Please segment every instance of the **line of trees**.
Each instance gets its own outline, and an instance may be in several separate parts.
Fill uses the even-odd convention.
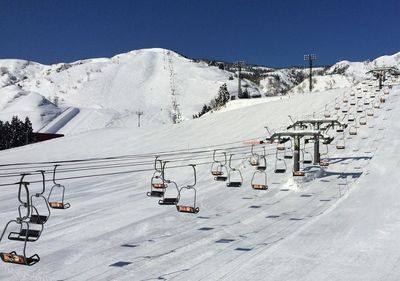
[[[2,150],[20,146],[28,144],[33,142],[32,137],[33,128],[32,130],[32,124],[28,117],[25,118],[25,121],[20,120],[17,116],[13,116],[11,122],[8,121],[4,122],[0,120],[0,150]]]

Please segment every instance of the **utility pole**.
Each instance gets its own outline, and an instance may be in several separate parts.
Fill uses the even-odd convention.
[[[241,86],[241,76],[240,78],[242,66],[244,65],[244,62],[243,61],[239,61],[237,62],[238,72],[238,98],[242,95]]]
[[[304,55],[304,59],[305,61],[309,61],[309,72],[310,70],[309,77],[309,90],[311,93],[312,89],[312,65],[314,60],[316,60],[316,55],[314,54],[306,54],[308,55]]]
[[[135,114],[138,116],[138,127],[140,127],[140,121],[141,115],[144,115],[143,111],[138,110],[138,112],[137,110]]]

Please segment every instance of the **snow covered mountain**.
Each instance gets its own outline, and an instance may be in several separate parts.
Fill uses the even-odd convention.
[[[237,79],[228,80],[232,74],[201,62],[196,63],[171,51],[162,49],[143,49],[115,56],[109,59],[103,58],[83,60],[71,63],[62,63],[51,65],[46,65],[20,60],[0,60],[0,102],[1,118],[6,119],[13,115],[31,116],[35,130],[39,130],[47,125],[46,131],[57,131],[61,133],[75,133],[97,128],[126,126],[133,127],[137,124],[137,111],[143,111],[142,126],[156,126],[191,119],[193,114],[198,113],[204,104],[208,104],[217,94],[220,86],[225,82],[231,95],[237,95]],[[257,85],[247,81],[250,92],[258,92]],[[61,121],[54,117],[68,109],[69,114],[64,114]],[[57,125],[47,123],[53,120]]]
[[[320,91],[339,88],[348,86],[368,77],[365,73],[376,67],[389,66],[400,67],[400,53],[392,55],[386,55],[378,58],[372,61],[360,62],[341,61],[329,67],[313,67],[313,78],[314,87],[313,91]],[[308,79],[309,71],[308,67],[296,67],[279,69],[275,69],[270,67],[266,67],[250,65],[243,65],[243,76],[258,84],[263,95],[270,96],[301,93],[308,92]],[[208,61],[209,65],[223,65],[225,69],[235,72],[237,71],[236,65],[222,62]]]
[[[55,133],[71,134],[109,127],[136,127],[138,122],[137,113],[141,112],[141,127],[159,127],[166,124],[175,123],[190,119],[196,114],[217,95],[220,86],[226,83],[231,96],[237,96],[237,78],[234,74],[236,70],[234,64],[226,65],[225,70],[220,68],[218,63],[191,60],[171,51],[163,49],[143,49],[115,56],[111,58],[101,58],[82,60],[71,63],[62,63],[47,65],[21,60],[0,60],[0,120],[10,120],[14,114],[23,119],[26,115],[30,117],[35,131]],[[242,86],[253,97],[303,93],[308,91],[307,69],[296,68],[284,69],[275,69],[263,67],[245,66],[242,73],[245,78],[242,82]],[[371,62],[355,62],[341,61],[327,69],[315,68],[314,91],[319,91],[347,87],[366,77],[365,72],[376,66],[392,65],[399,66],[400,53],[394,55],[380,57]]]

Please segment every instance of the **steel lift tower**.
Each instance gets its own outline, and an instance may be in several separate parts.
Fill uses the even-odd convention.
[[[312,130],[320,132],[329,130],[331,128],[335,129],[335,125],[336,126],[343,129],[348,126],[340,122],[336,119],[326,119],[328,118],[322,119],[315,118],[313,119],[308,119],[298,120],[291,125],[287,127],[287,130],[292,129],[296,131],[305,129]],[[316,135],[314,138],[314,154],[313,165],[321,165],[320,159],[319,142],[320,137]],[[332,137],[324,136],[324,143],[330,143],[333,139]]]

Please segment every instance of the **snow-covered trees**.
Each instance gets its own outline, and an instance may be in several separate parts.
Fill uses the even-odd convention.
[[[17,116],[13,116],[11,122],[7,121],[6,122],[0,121],[0,150],[2,150],[24,145],[32,142],[32,131],[33,133],[32,124],[27,116],[24,122],[20,120]]]
[[[226,105],[226,104],[230,99],[230,94],[227,88],[227,86],[225,82],[224,84],[220,86],[217,96],[209,103],[209,105],[204,104],[204,105],[201,111],[197,114],[193,115],[193,118],[197,118],[212,110],[217,110]]]

